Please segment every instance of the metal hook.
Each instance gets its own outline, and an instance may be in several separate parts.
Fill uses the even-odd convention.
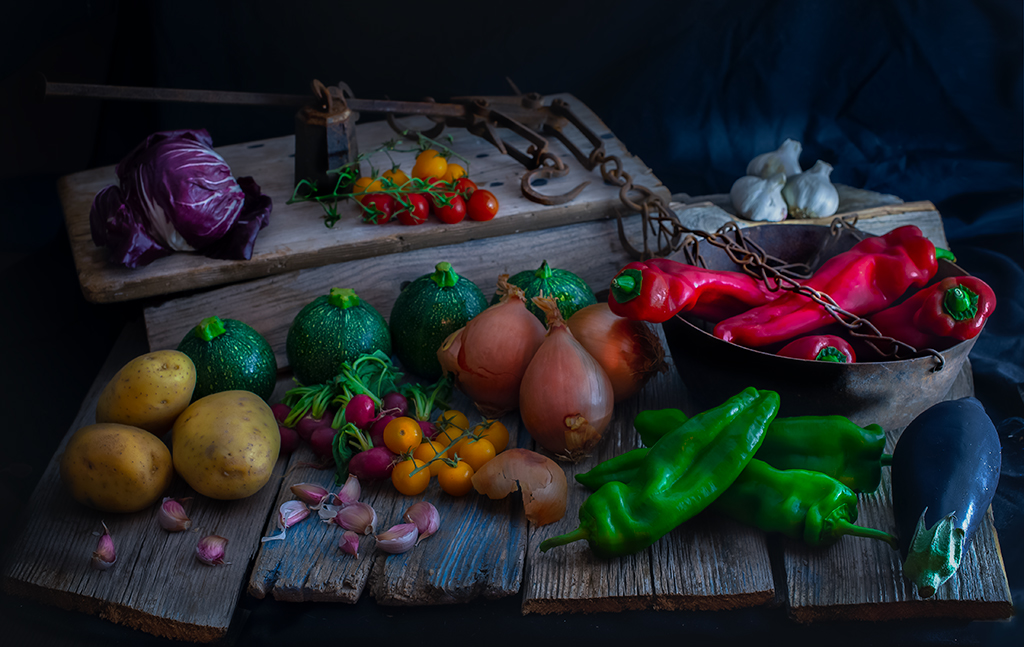
[[[545,157],[541,162],[540,166],[524,173],[521,182],[521,188],[523,195],[533,202],[545,205],[553,205],[564,204],[573,200],[589,185],[591,181],[586,181],[565,194],[551,196],[542,194],[534,190],[531,184],[535,177],[548,179],[562,177],[569,173],[570,168],[563,163],[561,167],[547,165],[543,163],[553,158]]]

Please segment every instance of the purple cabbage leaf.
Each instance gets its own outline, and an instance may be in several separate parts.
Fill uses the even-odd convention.
[[[109,248],[111,262],[131,268],[141,267],[176,251],[195,251],[213,258],[232,260],[250,260],[258,232],[268,224],[273,203],[251,177],[234,178],[228,165],[212,147],[212,138],[205,129],[158,132],[151,135],[117,165],[116,170],[119,184],[106,187],[95,196],[90,213],[90,227],[94,244]]]

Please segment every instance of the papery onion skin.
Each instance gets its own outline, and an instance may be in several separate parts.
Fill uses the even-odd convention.
[[[507,283],[507,274],[499,277],[499,293],[503,294],[501,301],[485,310],[447,338],[438,349],[437,356],[444,372],[453,374],[456,387],[468,396],[485,417],[498,417],[516,409],[519,403],[519,388],[524,374],[533,356],[543,341],[545,333],[544,327],[526,307],[521,288]]]
[[[563,519],[567,505],[567,480],[563,469],[549,458],[530,450],[511,447],[484,464],[472,477],[472,483],[477,492],[493,499],[502,499],[518,489],[522,490],[524,509],[527,519],[536,526],[542,526]]]
[[[668,370],[663,346],[657,334],[644,321],[633,321],[615,314],[606,302],[591,305],[581,309],[571,316],[567,324],[574,337],[603,368],[611,381],[615,404],[636,394],[657,373],[663,373]]]
[[[566,325],[553,299],[546,297],[535,297],[534,302],[548,314],[549,331],[526,371],[520,389],[520,412],[525,428],[537,442],[560,459],[576,462],[582,459],[600,440],[611,419],[614,407],[614,395],[611,382],[604,370],[573,336]]]

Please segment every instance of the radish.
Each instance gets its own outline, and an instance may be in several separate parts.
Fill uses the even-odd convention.
[[[311,436],[317,428],[330,424],[334,417],[334,412],[330,410],[326,410],[322,418],[315,418],[308,412],[295,424],[294,428],[300,437],[307,442],[311,442]]]
[[[392,415],[385,415],[378,418],[373,424],[370,429],[370,435],[372,443],[374,447],[380,447],[384,446],[383,433],[388,423],[396,417]]]
[[[352,397],[345,408],[345,420],[364,430],[368,429],[374,420],[375,412],[373,400],[367,395],[363,394],[359,394]]]
[[[329,425],[323,425],[318,427],[313,431],[309,441],[314,453],[322,457],[329,457],[333,456],[333,449],[332,447],[335,435],[337,431]]]
[[[389,478],[393,469],[397,456],[384,446],[363,451],[354,455],[349,463],[349,472],[361,480],[368,480]]]
[[[383,395],[381,409],[383,411],[387,411],[397,417],[407,416],[409,405],[407,398],[399,392],[391,392]],[[398,409],[398,413],[394,413],[394,409]]]
[[[438,432],[436,425],[432,422],[427,420],[420,420],[418,422],[422,430],[425,439],[433,439]]]
[[[278,403],[270,406],[276,420],[280,423],[283,424],[288,416],[291,412],[291,407],[283,403]]]
[[[296,431],[283,425],[279,425],[279,430],[281,437],[281,441],[280,454],[290,454],[297,448],[300,442],[300,438]]]

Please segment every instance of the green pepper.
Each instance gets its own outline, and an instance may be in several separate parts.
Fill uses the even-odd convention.
[[[841,415],[777,418],[771,423],[756,457],[779,469],[804,469],[820,472],[835,478],[856,492],[869,493],[876,490],[880,482],[884,461],[885,433],[879,425],[871,424],[863,429]],[[590,489],[595,490],[609,480],[631,481],[647,449],[639,448],[603,462],[588,472],[576,476],[577,481]],[[633,423],[645,445],[653,445],[661,437],[685,422],[685,414],[675,408],[640,412]]]
[[[885,431],[875,423],[862,428],[842,416],[807,416],[775,419],[755,457],[779,469],[801,469],[819,472],[831,476],[855,492],[870,493],[877,489],[881,480],[882,457],[886,441]]]
[[[795,469],[779,470],[760,460],[752,459],[734,483],[712,504],[712,509],[743,523],[754,526],[768,532],[777,532],[815,547],[831,545],[845,535],[879,539],[898,549],[897,540],[890,534],[879,530],[855,525],[857,514],[857,495],[839,481],[819,472]]]
[[[540,544],[541,551],[580,540],[587,540],[594,553],[604,558],[632,554],[647,548],[661,537],[703,510],[728,488],[753,457],[778,409],[778,393],[748,388],[720,406],[697,415],[659,440],[645,455],[635,478],[629,484],[614,481],[604,484],[586,500],[579,510],[580,526],[571,532],[547,539]]]

